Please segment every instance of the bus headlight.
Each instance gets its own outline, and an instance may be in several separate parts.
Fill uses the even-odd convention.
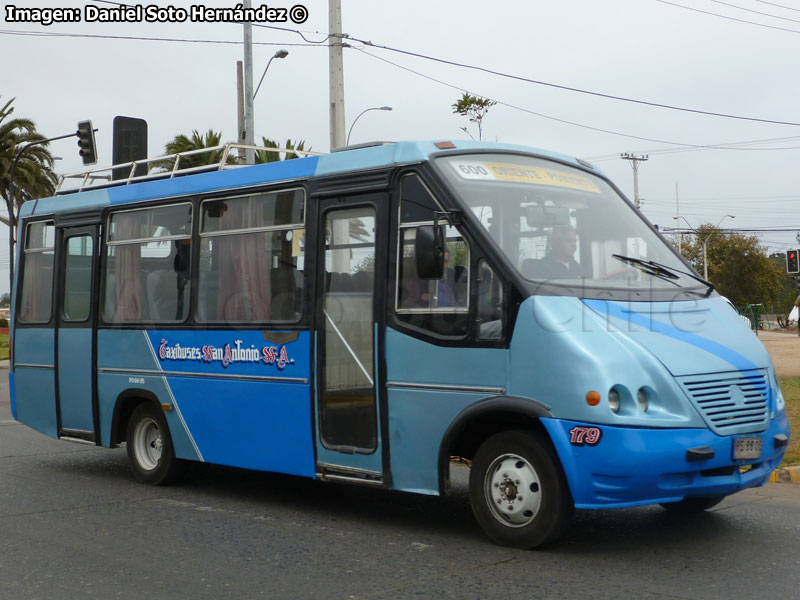
[[[637,400],[640,408],[643,412],[647,412],[649,404],[649,395],[646,388],[639,388],[637,395]]]
[[[614,413],[618,413],[620,409],[620,397],[619,393],[616,389],[612,388],[608,394],[608,400],[609,406]]]

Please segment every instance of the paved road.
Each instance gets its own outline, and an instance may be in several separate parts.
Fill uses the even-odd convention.
[[[469,513],[463,485],[449,498],[422,497],[217,467],[202,480],[189,485],[154,488],[135,483],[128,471],[124,450],[100,449],[51,440],[10,421],[5,371],[0,371],[0,599],[165,599],[236,598],[365,599],[444,598],[469,599],[602,598],[669,599],[788,598],[800,597],[800,485],[775,484],[731,497],[710,514],[685,518],[654,507],[614,511],[580,512],[562,545],[548,551],[519,551],[491,545],[482,535]]]

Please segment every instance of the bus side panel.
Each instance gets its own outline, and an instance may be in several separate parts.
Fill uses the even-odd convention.
[[[100,329],[98,333],[98,391],[101,443],[108,448],[111,444],[112,424],[117,401],[120,395],[131,390],[144,390],[156,398],[159,403],[171,403],[171,394],[163,376],[152,374],[160,370],[145,331],[137,330],[108,330]],[[173,411],[166,414],[176,455],[180,458],[200,460],[199,455],[177,412]]]
[[[9,384],[10,406],[12,418],[18,420],[16,409],[15,377],[15,373],[13,371],[9,373]]]
[[[92,333],[91,329],[71,328],[61,328],[59,332],[58,341],[59,382],[61,421],[62,430],[71,429],[87,431],[94,431],[94,427],[92,403],[92,373],[91,354]]]
[[[448,427],[464,408],[488,396],[495,395],[506,388],[508,355],[505,349],[490,349],[442,347],[427,343],[389,328],[386,335],[386,350],[389,426],[393,488],[418,493],[439,494],[438,459],[442,439]],[[455,388],[484,387],[497,387],[497,392],[457,390],[415,389],[404,388],[394,384],[424,386],[446,385]]]
[[[140,393],[144,396],[151,396],[156,398],[160,404],[172,404],[170,391],[163,376],[126,373],[105,373],[101,372],[98,376],[98,389],[101,437],[101,444],[107,447],[111,445],[111,430],[116,404],[121,394],[135,390],[134,395]],[[177,410],[165,413],[177,458],[201,461],[201,457]]]
[[[185,330],[175,331],[101,330],[98,335],[100,414],[104,445],[110,444],[110,428],[118,395],[133,390],[144,390],[172,408],[166,414],[177,457],[235,466],[315,477],[310,392],[310,334],[306,332],[288,332]]]
[[[441,443],[448,426],[464,408],[484,397],[469,393],[443,392],[438,391],[390,389],[388,394],[389,408],[389,425],[392,457],[391,461],[393,488],[409,492],[434,495],[439,495],[439,481],[438,462]]]
[[[14,335],[14,351],[15,355],[14,378],[15,418],[32,428],[54,438],[58,437],[55,383],[54,352],[54,330],[46,328],[16,328]]]
[[[168,382],[183,417],[205,461],[217,464],[314,477],[315,469],[309,384],[180,377],[169,377]]]

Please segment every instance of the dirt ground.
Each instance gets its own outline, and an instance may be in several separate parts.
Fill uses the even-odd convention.
[[[782,376],[800,376],[800,339],[796,326],[790,329],[775,331],[761,331],[757,334],[761,340],[769,351],[776,368],[777,375]]]

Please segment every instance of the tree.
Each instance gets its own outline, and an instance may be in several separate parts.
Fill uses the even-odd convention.
[[[286,152],[281,159],[281,153],[264,151],[256,151],[255,162],[259,164],[299,158],[298,154]],[[292,150],[305,151],[305,141],[295,142],[288,138],[285,145],[281,146],[275,141],[262,137],[262,145],[266,148],[276,149],[281,147],[288,150]]]
[[[452,105],[453,113],[468,117],[469,122],[477,124],[478,136],[478,140],[482,140],[482,121],[489,109],[496,104],[496,101],[471,95],[465,92],[459,100]],[[466,126],[461,128],[470,138],[475,139]]]
[[[786,273],[786,256],[784,251],[770,255],[770,259],[782,275],[782,288],[780,292],[776,307],[774,312],[787,315],[791,310],[798,295],[798,289],[795,275]]]
[[[209,129],[205,134],[201,134],[196,130],[192,131],[191,137],[182,134],[178,135],[165,145],[165,154],[174,154],[215,147],[221,145],[222,133]],[[223,150],[204,152],[180,158],[178,170],[219,164],[222,160]],[[167,159],[156,161],[151,164],[151,169],[157,171],[171,171],[174,166],[175,159]],[[229,154],[227,158],[227,164],[235,164],[235,157]]]
[[[703,255],[702,242],[706,239],[709,280],[714,283],[716,290],[731,301],[736,307],[751,304],[763,303],[774,312],[781,299],[784,274],[774,260],[770,259],[756,236],[747,236],[736,233],[723,233],[711,224],[703,224],[697,231],[697,235],[689,242],[685,237],[682,247],[683,255],[699,273],[703,273]]]
[[[18,207],[24,200],[51,196],[55,193],[56,176],[52,169],[54,160],[45,143],[31,147],[23,153],[14,172],[15,202]],[[34,121],[24,118],[9,118],[15,109],[11,106],[15,99],[11,99],[0,110],[0,194],[6,202],[10,199],[11,190],[10,171],[18,151],[27,143],[41,140],[45,137],[37,133]]]

